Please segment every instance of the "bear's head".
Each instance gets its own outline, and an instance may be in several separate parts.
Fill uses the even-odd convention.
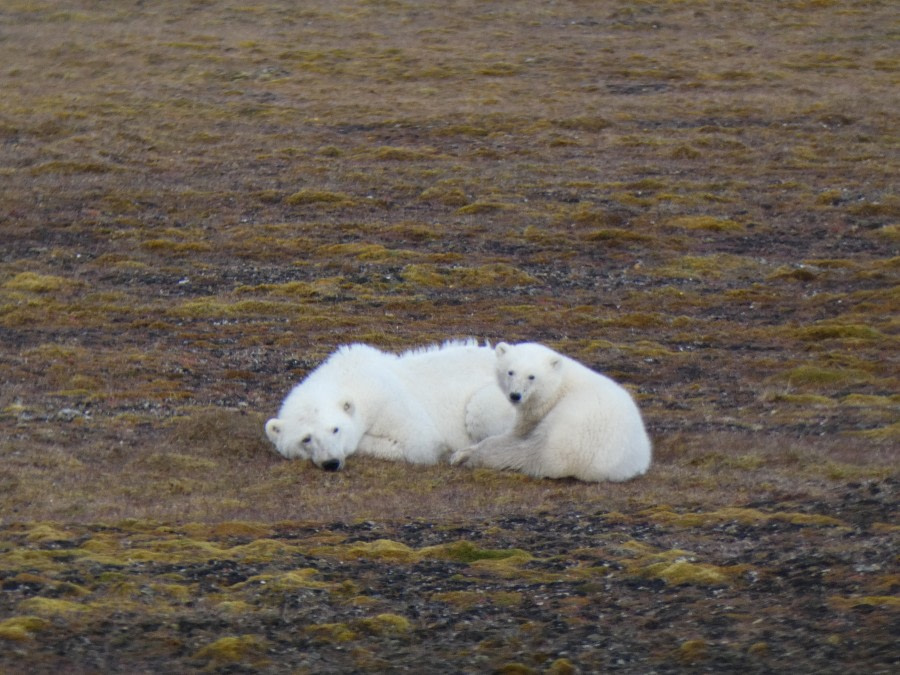
[[[535,343],[523,343],[512,345],[501,342],[495,348],[497,359],[496,371],[499,385],[515,407],[542,407],[546,402],[554,400],[562,382],[563,358],[551,349]]]
[[[287,458],[309,459],[317,466],[327,471],[338,471],[343,467],[345,459],[356,451],[362,434],[355,420],[355,407],[351,400],[345,400],[334,406],[318,405],[300,408],[288,405],[283,406],[279,418],[269,419],[265,426],[267,436],[281,455]]]

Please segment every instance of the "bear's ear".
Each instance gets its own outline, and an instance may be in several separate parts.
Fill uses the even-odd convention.
[[[349,400],[345,400],[342,406],[343,409],[348,415],[353,416],[355,409],[353,402]]]
[[[553,356],[550,360],[550,367],[555,370],[560,368],[562,364],[562,358],[558,356]]]
[[[503,356],[507,352],[509,348],[508,344],[504,342],[501,342],[496,345],[495,350],[495,354],[498,356]]]
[[[267,436],[271,442],[276,443],[283,430],[283,424],[281,420],[273,417],[272,419],[268,420],[265,426],[265,431]]]

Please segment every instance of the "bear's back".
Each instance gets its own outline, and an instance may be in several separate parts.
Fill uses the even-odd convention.
[[[495,358],[491,347],[480,347],[474,340],[464,342],[449,342],[442,345],[403,353],[398,360],[398,368],[403,371],[404,376],[418,383],[430,382],[437,386],[449,386],[457,380],[465,382],[470,380],[473,372],[483,373],[486,369],[493,373]]]

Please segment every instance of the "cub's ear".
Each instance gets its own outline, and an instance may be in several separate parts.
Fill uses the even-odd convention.
[[[342,406],[343,409],[348,415],[353,416],[355,412],[355,407],[352,401],[348,400],[345,400]]]
[[[560,356],[555,356],[550,359],[550,367],[555,370],[560,368],[562,364],[562,360]]]
[[[265,431],[267,436],[271,442],[276,443],[283,430],[283,422],[279,419],[273,418],[268,420],[265,426]]]
[[[510,345],[504,342],[501,342],[496,345],[495,350],[495,354],[498,356],[503,356],[509,349]]]

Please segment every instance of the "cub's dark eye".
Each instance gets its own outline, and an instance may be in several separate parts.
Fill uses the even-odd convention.
[[[509,370],[511,371],[508,371],[508,376],[514,376],[515,372],[513,370]]]
[[[529,375],[528,378],[530,380],[535,380],[535,375]]]
[[[335,427],[334,429],[333,427],[333,434],[335,434],[339,433],[339,427]]]
[[[302,439],[302,443],[306,444],[310,443],[312,439],[311,435],[307,435]]]

